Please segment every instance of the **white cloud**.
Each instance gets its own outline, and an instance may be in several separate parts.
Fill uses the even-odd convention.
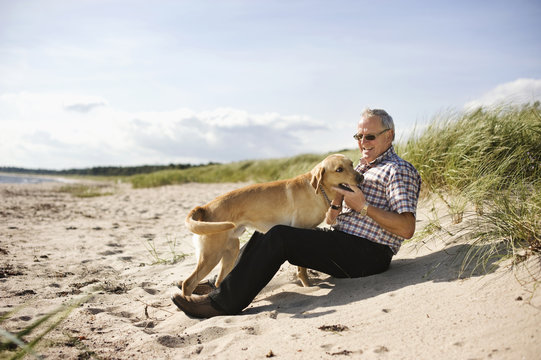
[[[185,109],[165,113],[153,114],[141,114],[129,124],[129,136],[138,146],[171,157],[182,155],[192,158],[199,158],[205,161],[227,161],[251,158],[257,158],[287,156],[301,151],[305,145],[303,138],[304,133],[317,132],[321,130],[328,130],[326,126],[305,116],[284,116],[277,113],[251,114],[245,111],[231,108],[221,108],[211,111],[196,112]]]
[[[88,103],[77,103],[65,106],[64,108],[67,110],[72,111],[84,113],[87,113],[98,107],[105,106],[106,104],[102,102],[92,102]]]
[[[466,103],[464,107],[468,110],[483,107],[491,107],[503,104],[522,104],[541,100],[541,79],[531,79],[521,78],[514,81],[502,84],[484,94],[478,99]]]
[[[198,112],[187,108],[157,112],[129,112],[114,108],[102,97],[60,94],[21,93],[0,95],[0,125],[4,130],[0,135],[0,166],[12,166],[53,169],[107,165],[127,165],[182,163],[204,163],[210,161],[226,162],[247,159],[290,156],[301,152],[326,151],[325,139],[330,127],[305,115],[282,115],[278,113],[254,113],[232,108],[222,108]]]

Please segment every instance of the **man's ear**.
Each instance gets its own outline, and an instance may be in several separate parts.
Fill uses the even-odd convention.
[[[325,168],[323,167],[321,163],[311,171],[311,175],[312,175],[310,183],[313,188],[314,186],[315,192],[317,195],[319,192],[320,184],[323,178],[325,172]]]
[[[389,135],[388,135],[389,137],[388,138],[392,145],[393,140],[395,136],[395,134],[394,130],[390,129],[392,130],[388,131]]]

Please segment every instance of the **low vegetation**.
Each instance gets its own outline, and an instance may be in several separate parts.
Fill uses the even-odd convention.
[[[168,249],[170,251],[165,251],[165,255],[157,247],[154,240],[154,236],[146,236],[146,241],[144,244],[152,261],[151,265],[162,264],[175,264],[183,260],[183,259],[189,255],[178,251],[177,247],[178,243],[176,238],[172,239],[168,238],[167,241]]]
[[[541,126],[540,103],[522,106],[503,106],[488,110],[484,109],[463,113],[445,113],[435,117],[428,127],[411,137],[400,149],[403,156],[417,167],[421,174],[428,196],[436,196],[446,204],[450,215],[455,223],[461,222],[467,209],[474,209],[477,221],[470,224],[468,233],[473,239],[477,249],[485,249],[480,253],[470,253],[464,261],[469,262],[476,258],[482,266],[495,258],[510,256],[516,261],[521,261],[531,254],[541,252]]]
[[[59,188],[59,192],[68,193],[73,196],[83,198],[112,195],[111,190],[109,186],[105,184],[87,185],[79,183],[75,183],[73,184],[65,185]]]
[[[43,340],[45,336],[60,325],[69,315],[73,310],[90,299],[92,295],[89,294],[62,305],[49,313],[42,316],[20,331],[14,333],[4,330],[1,326],[0,329],[0,358],[13,359],[21,359],[29,355],[37,359],[42,359],[42,357],[36,353],[36,348]],[[26,306],[26,304],[8,313],[0,315],[0,326],[4,321],[8,321],[20,310]]]
[[[143,174],[134,176],[129,179],[135,188],[159,186],[192,182],[208,183],[217,182],[256,182],[269,181],[288,178],[310,171],[313,167],[325,157],[325,155],[306,154],[289,158],[262,160],[249,160],[225,164],[214,164],[208,166],[196,167],[183,170],[169,170],[161,171],[150,174]],[[342,152],[351,156],[352,151]]]

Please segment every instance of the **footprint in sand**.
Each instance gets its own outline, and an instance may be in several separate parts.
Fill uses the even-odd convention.
[[[142,282],[140,286],[145,292],[151,295],[155,295],[159,293],[161,291],[152,287],[156,285],[157,284],[150,282],[145,282],[147,281],[143,282]]]
[[[124,246],[118,243],[110,242],[106,244],[106,246],[116,248],[120,248]]]
[[[36,295],[36,292],[34,290],[30,289],[26,289],[15,293],[14,295],[17,296],[23,296],[32,295]]]
[[[379,354],[389,352],[389,349],[385,346],[379,346],[374,349],[374,353],[381,353]]]
[[[160,290],[155,289],[151,288],[143,288],[143,290],[147,293],[151,295],[155,295],[161,292],[160,291]]]
[[[238,329],[228,328],[227,329],[219,327],[209,327],[200,333],[190,334],[186,334],[174,336],[168,335],[161,336],[157,338],[157,342],[162,345],[171,348],[177,348],[189,346],[198,345],[209,342],[216,339],[221,338],[226,335],[238,331]]]
[[[106,256],[119,254],[123,253],[123,250],[109,250],[102,252],[98,253],[99,255]]]
[[[95,315],[99,313],[105,312],[105,310],[104,309],[96,308],[87,308],[86,311],[93,315]]]
[[[149,329],[153,329],[156,325],[157,324],[155,321],[147,320],[143,321],[142,321],[134,323],[134,326],[141,328],[143,328],[146,333],[154,333]]]
[[[260,333],[259,328],[257,328],[253,326],[245,326],[241,328],[246,334],[251,335],[259,335]]]

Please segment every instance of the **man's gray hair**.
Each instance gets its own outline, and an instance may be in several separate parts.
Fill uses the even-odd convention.
[[[385,110],[381,109],[375,109],[365,108],[361,114],[362,119],[363,118],[367,118],[373,116],[378,116],[381,120],[382,124],[385,129],[391,129],[393,132],[393,141],[395,137],[395,128],[393,119]]]

